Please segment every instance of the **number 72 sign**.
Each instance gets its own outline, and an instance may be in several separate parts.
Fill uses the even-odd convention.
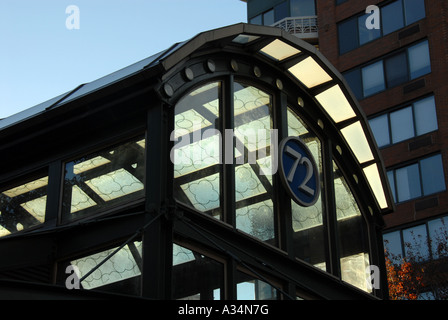
[[[299,137],[287,137],[280,143],[279,152],[280,175],[283,183],[288,193],[295,202],[302,206],[306,207],[314,205],[319,197],[320,191],[320,183],[319,172],[315,161],[309,149]]]

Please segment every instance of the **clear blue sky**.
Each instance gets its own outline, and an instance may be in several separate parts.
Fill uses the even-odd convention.
[[[200,32],[233,24],[247,21],[246,4],[239,0],[0,0],[0,118],[4,118],[45,101],[73,89],[80,84],[90,82],[163,50],[175,43],[189,39]],[[79,7],[80,28],[71,30],[66,28],[66,20],[72,16],[66,13],[66,9],[70,4]]]

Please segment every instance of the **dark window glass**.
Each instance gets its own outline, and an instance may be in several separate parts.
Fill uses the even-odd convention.
[[[65,165],[65,173],[62,210],[62,221],[69,221],[89,214],[103,208],[115,205],[124,201],[134,200],[139,197],[143,197],[145,168],[145,139],[141,138],[140,139],[80,158]]]
[[[410,73],[410,78],[415,79],[423,75],[427,74],[431,72],[431,67],[429,49],[428,45],[428,41],[423,41],[413,46],[408,49],[408,53]]]
[[[25,183],[21,182],[9,188],[0,191],[0,237],[2,237],[20,231],[25,230],[43,223],[45,219],[47,196],[48,175],[28,179]]]
[[[404,0],[405,15],[406,25],[409,25],[415,22],[424,18],[425,18],[425,4],[424,0]]]
[[[263,18],[261,14],[259,15],[258,15],[250,19],[250,24],[261,25],[263,24]]]
[[[421,168],[422,181],[423,187],[423,191],[424,195],[433,194],[445,190],[445,181],[443,171],[444,173],[443,166],[442,157],[440,154],[435,156],[421,160],[420,164]]]
[[[353,18],[338,24],[339,53],[342,54],[352,50],[358,47],[358,32],[357,28],[358,20]]]
[[[269,26],[273,24],[274,24],[274,11],[273,9],[263,14],[263,24]]]
[[[406,54],[407,53],[403,52],[386,59],[385,58],[386,77],[387,83],[387,87],[390,88],[403,83],[409,80],[408,74],[407,59]]]
[[[291,14],[292,17],[307,16],[312,16],[316,15],[315,4],[315,0],[291,0],[290,4]]]
[[[382,26],[383,31],[383,35],[386,35],[403,27],[404,27],[403,9],[402,0],[398,0],[387,5],[381,8]]]
[[[363,88],[361,78],[361,70],[359,69],[354,69],[343,74],[345,79],[353,92],[357,99],[362,99],[363,95]]]
[[[286,1],[274,7],[275,19],[274,23],[285,18],[289,16],[288,4]]]
[[[197,300],[221,300],[224,294],[223,290],[224,286],[224,265],[221,263],[204,255],[186,248],[177,244],[173,244],[172,271],[173,295],[174,299]]]

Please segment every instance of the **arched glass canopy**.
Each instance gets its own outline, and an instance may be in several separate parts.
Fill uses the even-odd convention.
[[[0,277],[20,266],[26,276],[39,265],[47,278],[45,283],[65,283],[65,267],[78,266],[83,289],[124,293],[147,298],[255,299],[304,298],[316,299],[381,297],[382,289],[367,286],[365,272],[372,264],[384,270],[381,233],[382,215],[393,211],[393,202],[382,160],[364,113],[340,74],[315,47],[277,28],[239,24],[206,32],[121,70],[73,90],[0,122],[0,148],[4,154],[21,154],[5,160],[7,169],[0,172],[0,252],[9,256],[0,263]],[[26,252],[19,255],[10,252]]]

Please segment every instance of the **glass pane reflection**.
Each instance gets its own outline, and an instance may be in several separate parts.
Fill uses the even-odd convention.
[[[339,240],[341,275],[342,280],[347,282],[367,292],[372,291],[367,286],[365,269],[370,265],[369,256],[369,246],[367,224],[350,189],[337,165],[333,161],[334,171],[334,181],[337,217],[337,224]]]
[[[301,207],[291,199],[292,219],[294,234],[294,244],[295,256],[300,259],[308,262],[323,270],[326,270],[326,253],[325,237],[323,219],[323,210],[322,191],[318,200],[313,206],[307,207]],[[322,171],[322,159],[321,144],[316,135],[309,131],[303,122],[292,109],[288,108],[287,118],[288,120],[288,136],[297,136],[308,146],[315,160],[320,173]]]
[[[173,266],[172,270],[173,292],[174,299],[187,300],[218,300],[222,299],[224,284],[224,266],[215,260],[196,252],[176,244],[173,244]]]
[[[45,221],[45,217],[47,197],[48,175],[37,179],[29,180],[25,183],[17,185],[15,187],[0,191],[0,237],[1,237],[39,225]]]
[[[250,275],[241,271],[237,271],[237,300],[276,300],[278,296],[277,290],[269,284]]]
[[[176,199],[189,205],[202,212],[208,213],[219,220],[221,216],[220,209],[220,171],[221,135],[219,131],[221,83],[215,82],[203,86],[195,90],[180,100],[175,108],[174,139],[174,148],[171,155],[174,166],[174,194]]]
[[[81,289],[91,290],[93,289],[112,292],[138,295],[140,292],[140,283],[142,262],[142,241],[137,241],[128,244],[109,258],[90,275],[83,280],[80,284]],[[78,267],[73,269],[80,280],[105,259],[111,255],[118,247],[70,261],[70,265]]]
[[[237,228],[261,240],[271,242],[275,239],[274,218],[272,195],[272,167],[270,150],[271,142],[271,129],[273,129],[271,96],[257,88],[239,83],[234,83],[234,117],[235,155],[236,159],[235,176],[236,224]]]
[[[80,158],[65,165],[65,173],[62,212],[62,221],[69,221],[84,216],[107,206],[134,199],[143,196],[144,182],[144,168],[145,158],[144,154],[145,146],[145,139],[139,139],[91,155]]]

